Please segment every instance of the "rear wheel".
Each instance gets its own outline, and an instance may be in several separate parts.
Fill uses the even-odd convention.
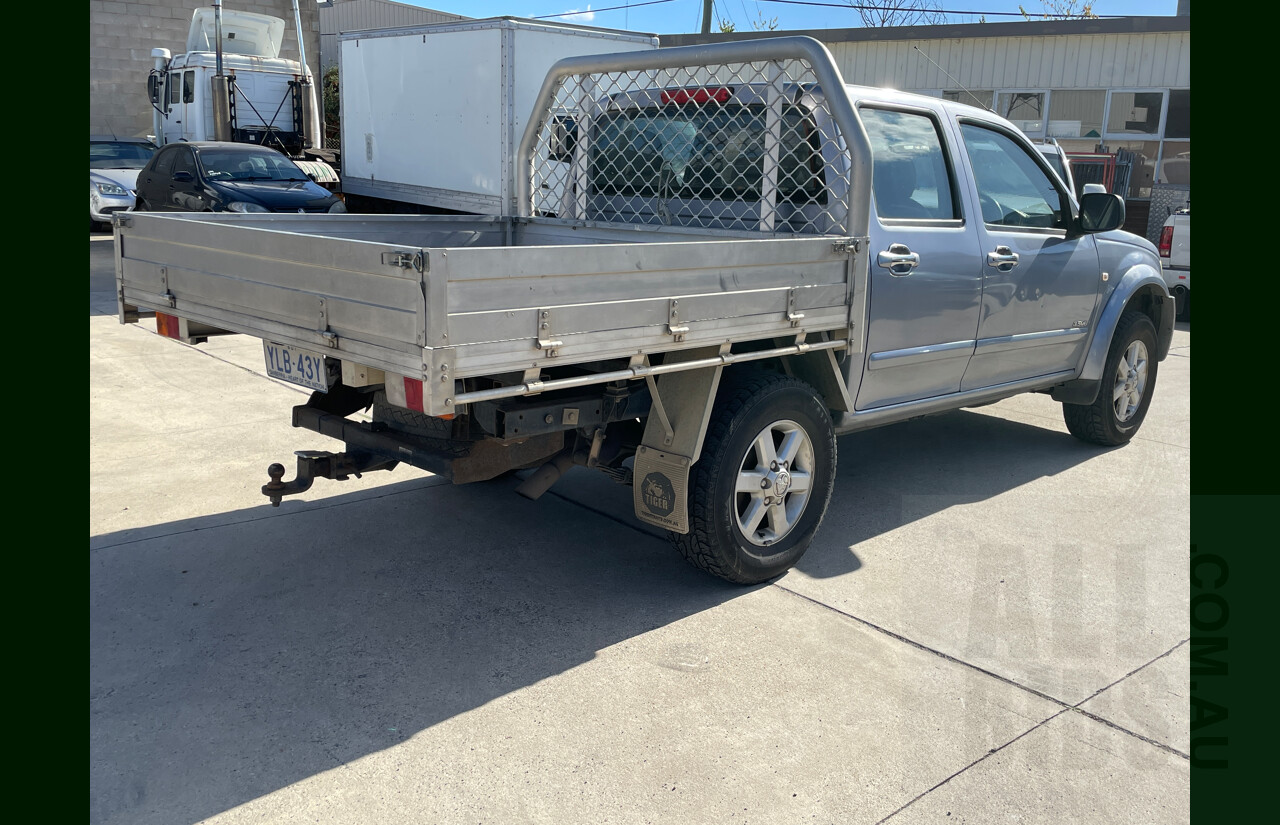
[[[834,432],[826,406],[811,386],[792,378],[762,373],[721,387],[700,458],[691,471],[689,490],[689,534],[669,533],[674,545],[692,565],[735,583],[750,584],[772,579],[792,567],[804,554],[821,524],[834,484],[836,461]]]
[[[1113,336],[1097,398],[1091,405],[1063,404],[1064,419],[1068,429],[1075,436],[1087,442],[1109,446],[1126,444],[1138,431],[1149,407],[1156,380],[1158,363],[1153,357],[1156,351],[1156,330],[1150,319],[1141,312],[1131,310],[1123,314]]]

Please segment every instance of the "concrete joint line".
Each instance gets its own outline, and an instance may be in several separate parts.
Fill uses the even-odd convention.
[[[1043,720],[1022,733],[996,748],[990,750],[985,754],[918,795],[887,816],[877,821],[876,825],[880,825],[894,817],[916,802],[935,790],[950,782],[951,780],[1016,742],[1070,710],[1069,706]]]
[[[1169,746],[1144,736],[1082,709],[1079,706],[1159,660],[1169,655],[1189,641],[1185,639],[1163,653],[1073,705],[1004,676],[925,645],[844,611],[821,602],[775,583],[771,585],[792,595],[852,620],[896,640],[954,663],[973,670],[1060,706],[1062,710],[1040,723],[1044,723],[1066,711],[1073,711],[1184,759],[1189,759],[1189,755]]]

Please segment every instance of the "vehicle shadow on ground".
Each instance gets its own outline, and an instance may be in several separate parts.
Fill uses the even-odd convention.
[[[960,410],[839,437],[836,484],[824,523],[813,544],[796,568],[815,578],[829,578],[857,570],[861,564],[855,552],[859,544],[946,509],[994,497],[1041,478],[1053,476],[1099,455],[1106,449],[1086,444],[1063,432],[972,410]]]
[[[982,411],[960,410],[839,437],[837,481],[822,528],[795,569],[815,578],[829,578],[857,571],[862,565],[856,551],[859,544],[950,507],[991,498],[1041,478],[1061,473],[1106,451],[1051,428],[1023,423]],[[550,495],[586,507],[666,542],[663,529],[642,523],[634,516],[631,488],[613,484],[594,472],[577,467],[552,488]]]
[[[530,503],[513,494],[514,481],[456,487],[412,481],[306,504],[264,507],[93,537],[90,580],[91,822],[192,823],[397,744],[432,726],[589,661],[602,649],[752,592],[694,572],[662,542],[554,498]]]
[[[91,822],[195,822],[403,741],[421,731],[589,661],[602,649],[753,592],[693,571],[659,538],[554,495],[530,503],[512,493],[515,480],[457,487],[414,480],[344,496],[197,518],[94,537],[91,552]],[[841,438],[838,481],[825,525],[798,569],[814,577],[832,577],[859,569],[856,545],[952,505],[985,499],[1084,462],[1099,452],[1065,434],[975,412],[961,411]],[[601,497],[629,491],[603,484]]]

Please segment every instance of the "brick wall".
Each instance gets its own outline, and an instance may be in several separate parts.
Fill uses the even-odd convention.
[[[90,75],[90,133],[114,133],[121,136],[145,135],[152,131],[151,108],[146,96],[146,78],[152,64],[150,53],[153,48],[166,48],[176,54],[184,50],[193,11],[199,7],[213,5],[207,0],[144,0],[137,2],[113,2],[109,0],[91,0]],[[268,14],[286,20],[281,57],[297,60],[297,50],[292,5],[288,0],[224,0],[223,9]],[[312,0],[300,0],[308,64],[317,77],[319,62],[319,27],[316,3]]]

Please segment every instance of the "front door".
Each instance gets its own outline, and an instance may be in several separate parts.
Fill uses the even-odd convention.
[[[959,126],[983,219],[979,228],[983,258],[982,310],[975,351],[960,388],[968,390],[1075,369],[1087,344],[1100,290],[1099,260],[1092,236],[1069,237],[1071,201],[1035,151],[999,126],[965,120]]]
[[[202,189],[195,159],[190,148],[184,146],[171,150],[176,155],[172,174],[169,183],[169,197],[167,201],[167,208],[172,211],[205,211],[206,207],[201,194]]]
[[[201,113],[198,109],[197,98],[195,92],[196,74],[195,70],[185,70],[182,76],[182,96],[181,115],[183,140],[188,141],[204,140],[204,135],[200,134]]]
[[[975,344],[981,302],[982,272],[979,242],[973,220],[965,221],[950,154],[937,113],[926,109],[890,108],[864,102],[858,110],[872,147],[875,217],[870,228],[869,303],[865,367],[854,407],[864,410],[958,392]]]

